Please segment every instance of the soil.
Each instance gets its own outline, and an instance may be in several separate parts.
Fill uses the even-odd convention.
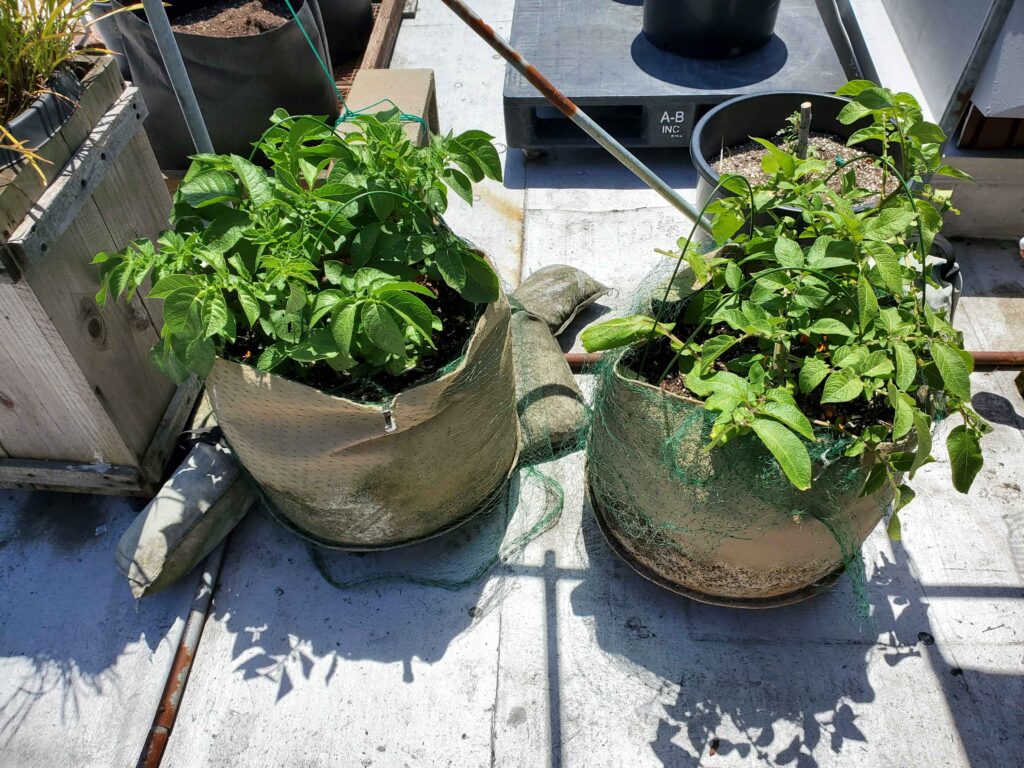
[[[842,431],[858,436],[868,426],[888,422],[891,417],[891,409],[884,400],[865,401],[861,398],[838,404],[820,404],[822,386],[808,394],[796,393],[795,399],[800,410],[813,422],[826,423]],[[674,355],[665,339],[658,339],[652,347],[641,375],[652,384],[672,362]],[[674,371],[661,382],[660,388],[667,392],[699,401],[703,399],[687,389],[681,376]],[[757,339],[751,338],[730,350],[729,360],[734,360],[745,355],[761,353]],[[704,330],[694,339],[701,343],[716,335],[733,333],[725,324]],[[810,344],[802,345],[798,343],[791,348],[791,354],[798,357],[806,357],[815,351]],[[694,327],[681,323],[676,326],[676,335],[680,338],[688,338]],[[715,370],[726,370],[726,361],[720,359],[714,364]],[[767,367],[770,362],[767,358],[761,362],[763,367]],[[634,368],[633,361],[626,361],[627,365]]]
[[[761,164],[762,158],[768,153],[765,148],[753,141],[749,141],[742,144],[725,148],[719,160],[711,164],[716,173],[733,173],[743,176],[754,186],[768,183],[771,179],[764,171]],[[865,154],[863,149],[857,146],[851,147],[846,145],[841,137],[831,134],[811,132],[808,142],[808,156],[833,162],[837,156],[846,161]],[[855,172],[858,186],[876,193],[882,190],[882,168],[870,161],[863,160],[849,167]],[[828,187],[841,192],[843,172],[834,175],[828,183]],[[896,181],[891,175],[886,179],[885,192],[890,192],[896,188]],[[782,145],[785,150],[793,152],[794,148],[788,145]]]
[[[334,371],[327,363],[298,366],[285,361],[274,373],[332,395],[365,402],[377,402],[434,378],[438,372],[459,358],[464,352],[483,309],[482,305],[469,304],[444,282],[438,285],[426,283],[438,296],[436,303],[426,299],[433,312],[441,321],[443,329],[434,339],[437,347],[430,356],[422,359],[418,367],[399,376],[382,373],[370,378],[357,378],[347,373]],[[255,338],[240,334],[236,342],[225,347],[223,354],[227,359],[252,365],[262,351]]]
[[[223,0],[173,17],[172,26],[176,31],[193,34],[214,37],[240,37],[256,35],[279,27],[291,18],[287,5],[281,0]]]

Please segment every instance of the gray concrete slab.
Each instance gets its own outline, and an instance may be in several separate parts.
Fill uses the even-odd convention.
[[[489,763],[500,622],[499,606],[507,586],[502,579],[477,579],[464,589],[450,590],[416,582],[465,580],[495,556],[509,525],[505,504],[447,536],[399,551],[358,555],[313,549],[263,514],[252,514],[231,537],[217,593],[215,610],[205,628],[184,703],[164,761],[166,766],[259,766],[397,765],[481,766]],[[353,587],[340,583],[392,573],[396,578]]]
[[[116,542],[141,507],[140,502],[65,494],[0,491],[0,707],[0,765],[4,768],[116,768],[134,766],[149,731],[197,583],[191,580],[138,603],[112,561]]]
[[[645,581],[609,551],[582,496],[579,456],[562,461],[556,473],[569,495],[560,527],[533,543],[524,555],[523,584],[503,601],[495,755],[497,765],[619,766],[774,765],[913,765],[946,766],[1016,764],[1024,760],[1024,744],[1017,725],[1024,698],[1024,670],[1019,633],[1024,623],[1024,573],[1019,562],[1020,495],[1011,486],[1020,484],[1024,470],[1004,460],[1022,447],[1019,424],[997,424],[986,445],[987,475],[969,497],[950,493],[944,458],[919,476],[919,497],[904,513],[904,541],[892,542],[878,529],[864,548],[871,617],[861,619],[847,578],[827,594],[797,606],[762,612],[721,609],[685,600]],[[1006,373],[976,375],[976,390],[1011,396]],[[1013,402],[1014,413],[1024,412],[1019,396]]]
[[[584,500],[580,454],[538,468],[558,485],[545,487],[534,471],[521,476],[502,505],[449,535],[409,549],[363,556],[314,550],[262,514],[250,515],[229,541],[221,580],[163,765],[186,768],[229,766],[672,766],[1007,766],[1024,764],[1019,712],[1024,708],[1024,510],[1020,499],[1024,406],[1008,372],[975,374],[975,406],[997,426],[985,445],[987,466],[970,496],[952,494],[942,460],[920,473],[917,500],[903,513],[904,540],[894,544],[877,530],[864,548],[871,616],[861,619],[848,578],[809,603],[761,613],[719,609],[687,601],[644,581],[606,547]],[[55,539],[0,547],[0,560],[14,585],[0,600],[0,692],[0,765],[131,765],[148,724],[173,642],[188,591],[142,603],[136,615],[109,559],[119,528],[96,538],[90,522],[52,528],[50,535],[79,530],[66,550]],[[687,222],[612,162],[595,153],[561,153],[527,164],[513,151],[506,158],[506,184],[485,185],[473,209],[454,203],[449,218],[455,229],[488,249],[508,283],[548,263],[574,263],[618,289],[570,328],[568,347],[585,324],[627,303],[664,248],[687,232]],[[481,127],[501,137],[501,63],[436,0],[425,0],[400,33],[395,65],[436,69],[443,127]],[[1018,265],[996,246],[963,246],[967,286],[958,321],[975,349],[1020,346],[1020,296]],[[96,508],[127,516],[124,502],[82,502],[41,495],[0,496],[4,542],[28,537],[48,504],[69,515]],[[554,509],[554,488],[565,494],[556,526],[462,589],[447,589],[478,571]],[[695,179],[683,153],[644,156],[692,199]],[[512,0],[477,0],[472,5],[502,32],[511,21]],[[68,689],[86,704],[77,720],[59,720]],[[354,587],[350,582],[398,573],[399,577]],[[26,597],[44,596],[56,609],[43,611]]]

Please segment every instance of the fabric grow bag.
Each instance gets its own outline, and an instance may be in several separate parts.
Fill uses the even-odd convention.
[[[499,498],[518,459],[518,431],[510,333],[510,306],[504,294],[481,315],[464,355],[455,368],[439,378],[403,391],[386,404],[366,404],[334,396],[246,365],[218,358],[206,386],[216,418],[235,452],[278,515],[312,541],[341,548],[366,549],[393,547],[436,535],[464,521]]]
[[[871,497],[858,497],[866,475],[860,459],[843,458],[841,441],[822,439],[813,449],[815,486],[803,493],[794,489],[754,435],[732,440],[710,452],[705,450],[716,414],[699,404],[632,378],[618,356],[602,364],[598,377],[591,434],[588,442],[586,475],[589,497],[600,525],[613,549],[641,574],[660,585],[703,602],[740,607],[767,607],[800,601],[832,585],[846,565],[859,566],[859,548],[893,498],[886,488]]]
[[[257,35],[223,38],[176,32],[175,36],[216,152],[249,156],[253,144],[267,128],[273,111],[281,106],[291,114],[328,115],[332,120],[339,115],[335,85],[326,75],[303,34],[303,28],[315,44],[324,63],[330,61],[317,3],[313,2],[294,3],[301,28],[294,18],[274,29]],[[165,70],[150,27],[141,11],[120,13],[115,16],[134,80],[149,107],[146,129],[161,169],[184,170],[188,165],[187,157],[196,151]],[[180,0],[167,10],[172,22],[176,16],[209,4],[209,0]]]

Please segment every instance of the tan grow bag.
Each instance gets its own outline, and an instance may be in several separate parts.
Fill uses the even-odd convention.
[[[390,422],[386,417],[386,408],[334,396],[246,365],[218,359],[206,384],[215,416],[236,453],[276,512],[308,538],[327,545],[356,549],[391,547],[427,538],[459,524],[498,496],[517,461],[518,430],[510,339],[510,308],[504,293],[480,317],[463,359],[455,369],[439,378],[400,393],[390,403]]]
[[[702,601],[731,606],[764,607],[787,604],[810,596],[833,584],[880,518],[892,497],[883,492],[862,499],[858,494],[866,476],[860,459],[843,458],[840,448],[814,465],[814,487],[802,493],[791,486],[755,438],[735,440],[708,453],[707,432],[716,416],[698,402],[667,393],[644,382],[627,379],[619,362],[600,372],[587,458],[587,480],[590,499],[601,527],[613,549],[641,574],[668,588]]]

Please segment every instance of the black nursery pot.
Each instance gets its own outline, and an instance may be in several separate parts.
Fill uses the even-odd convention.
[[[726,58],[748,53],[767,44],[773,33],[781,0],[644,0],[643,32],[652,43],[663,50],[689,57],[706,58]]]
[[[302,31],[315,43],[320,59],[329,66],[330,56],[319,8],[314,0],[292,3],[299,20],[291,17],[280,26],[260,34],[238,37],[213,37],[175,31],[175,36],[215,150],[219,153],[232,153],[247,157],[266,128],[275,109],[282,107],[292,114],[328,115],[332,120],[338,116],[338,98],[333,79],[326,74]],[[143,10],[115,15],[135,83],[140,88],[150,113],[145,126],[161,169],[179,171],[188,167],[188,156],[196,152]],[[214,4],[211,0],[176,0],[168,10],[172,24],[177,16],[197,8]]]
[[[724,149],[745,143],[752,136],[771,140],[785,126],[787,117],[798,111],[804,101],[812,104],[811,132],[833,134],[845,142],[853,133],[869,124],[870,118],[863,118],[848,126],[838,121],[838,114],[850,100],[825,93],[788,92],[770,92],[739,97],[726,101],[711,110],[698,121],[691,136],[690,151],[692,161],[699,177],[697,189],[697,208],[702,208],[708,201],[720,178],[711,165]],[[882,147],[879,141],[867,141],[856,146],[868,154],[881,154]],[[891,161],[899,168],[899,158],[890,146]],[[716,196],[723,197],[732,193],[720,188]],[[795,209],[782,208],[784,212],[794,215],[798,213]]]

